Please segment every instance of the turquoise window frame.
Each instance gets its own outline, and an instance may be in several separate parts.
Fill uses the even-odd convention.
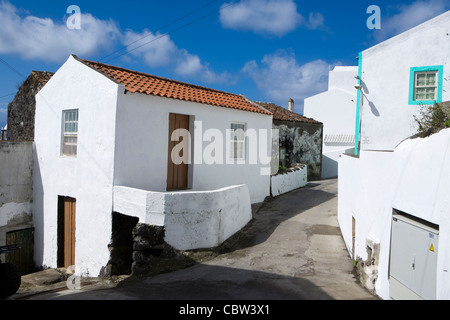
[[[443,65],[439,65],[435,66],[412,67],[410,70],[410,78],[409,99],[409,105],[428,105],[442,102],[443,72]],[[437,100],[414,100],[415,77],[416,72],[426,72],[429,71],[437,71],[438,73]]]

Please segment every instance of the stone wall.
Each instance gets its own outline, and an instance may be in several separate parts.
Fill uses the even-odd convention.
[[[162,264],[170,265],[171,260],[176,257],[176,251],[165,243],[164,236],[165,238],[165,231],[164,227],[139,223],[133,230],[133,255],[132,274],[135,275],[150,274],[148,273],[159,271]]]
[[[107,266],[102,269],[101,274],[103,276],[107,276],[131,274],[132,257],[133,249],[133,239],[132,232],[139,220],[138,218],[128,216],[113,212],[112,215],[112,231],[110,245],[109,243],[110,257]]]
[[[7,140],[16,141],[33,141],[34,139],[35,114],[36,104],[35,96],[49,80],[53,74],[48,72],[33,71],[30,76],[26,79],[20,87],[13,101],[8,106],[8,123]]]
[[[316,124],[286,121],[280,121],[274,120],[274,129],[279,129],[279,148],[285,148],[286,150],[285,166],[289,168],[290,166],[298,164],[306,164],[308,168],[308,179],[317,179],[321,177],[322,163],[322,150],[323,128],[322,124]]]

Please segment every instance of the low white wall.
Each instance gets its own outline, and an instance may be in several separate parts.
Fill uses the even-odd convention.
[[[382,299],[389,299],[389,281],[388,276],[390,245],[391,221],[394,208],[430,222],[439,225],[439,245],[437,275],[437,299],[450,299],[450,231],[450,209],[449,205],[450,181],[450,128],[430,137],[422,139],[408,139],[398,146],[394,152],[362,151],[359,159],[345,155],[341,156],[339,163],[339,183],[338,220],[348,250],[352,253],[352,218],[356,220],[355,237],[355,257],[367,258],[366,246],[371,243],[380,244],[380,252],[377,279],[375,285],[376,292]]]
[[[139,218],[141,222],[156,225],[165,226],[166,232],[165,241],[177,250],[187,250],[216,247],[245,226],[252,218],[250,197],[247,185],[239,185],[212,191],[191,191],[162,193],[158,192],[152,192],[131,188],[118,186],[114,187],[114,211]]]
[[[307,183],[307,166],[303,165],[292,170],[284,173],[280,173],[271,177],[271,196],[275,197],[299,188],[304,187]]]

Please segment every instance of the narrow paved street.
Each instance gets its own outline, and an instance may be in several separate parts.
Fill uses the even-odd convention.
[[[209,300],[213,299],[242,300],[310,300],[335,299],[339,300],[376,299],[358,283],[354,275],[353,264],[346,250],[337,221],[337,179],[310,182],[306,187],[264,203],[254,215],[254,219],[239,235],[235,245],[215,258],[188,268],[153,277],[141,278],[131,277],[123,281],[115,288],[94,290],[88,286],[80,290],[68,290],[37,295],[33,299],[85,299],[166,300]]]

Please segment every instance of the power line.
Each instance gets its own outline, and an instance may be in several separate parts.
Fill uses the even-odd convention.
[[[138,49],[151,43],[176,32],[189,26],[207,18],[208,17],[217,13],[225,9],[234,5],[236,3],[231,3],[215,11],[201,17],[183,25],[158,37],[141,45],[129,50],[126,52],[106,61],[106,63],[107,63],[116,59],[120,57]],[[135,43],[153,34],[150,34],[132,43]],[[119,50],[120,51],[123,49]]]
[[[177,19],[159,28],[155,33],[164,29],[188,17],[198,12],[214,3],[218,1],[219,0],[213,0],[202,6]],[[127,44],[121,48],[105,56],[98,60],[100,62],[105,59],[117,53],[126,49],[130,46],[152,35],[152,33],[143,37],[128,44]]]
[[[11,96],[11,95],[15,95],[17,93],[11,93],[9,94],[5,94],[7,95],[0,96],[0,99]]]
[[[25,79],[27,78],[23,75],[8,63],[0,57],[0,62],[1,62],[14,72],[24,79]]]

